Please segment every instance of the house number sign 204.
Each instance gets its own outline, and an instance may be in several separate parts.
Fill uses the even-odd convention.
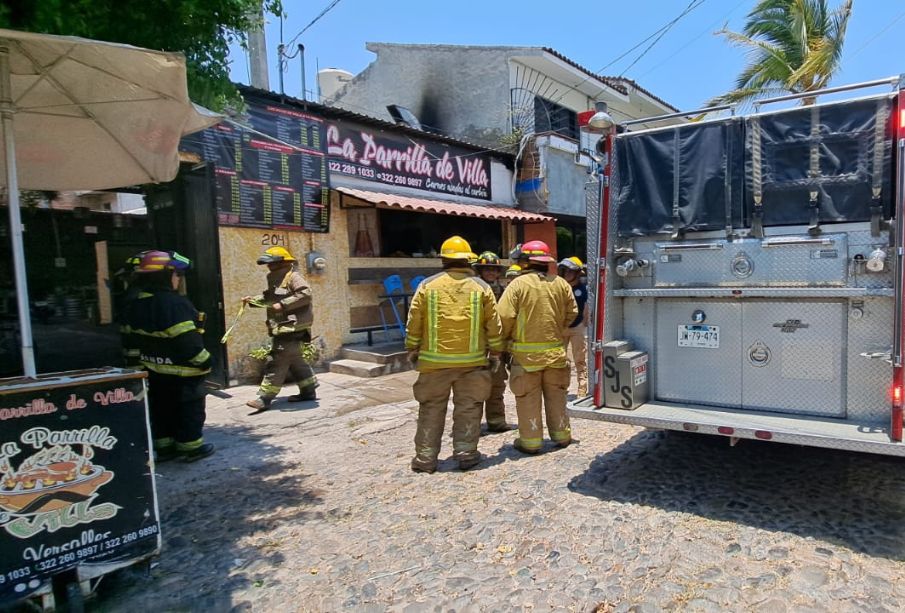
[[[262,234],[261,245],[270,247],[271,246],[281,246],[285,247],[287,243],[287,238],[285,234],[265,233]]]

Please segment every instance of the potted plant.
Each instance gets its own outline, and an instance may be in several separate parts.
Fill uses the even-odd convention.
[[[247,356],[253,360],[251,362],[255,370],[254,374],[259,381],[263,375],[264,367],[272,349],[272,344],[270,341],[250,351]],[[315,343],[317,336],[309,342],[304,342],[300,344],[300,348],[302,356],[306,363],[313,367],[318,361],[320,357],[320,347]]]

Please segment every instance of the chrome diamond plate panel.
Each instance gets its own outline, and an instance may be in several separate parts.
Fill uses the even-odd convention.
[[[570,403],[568,410],[570,417],[592,419],[643,427],[687,431],[745,439],[762,439],[768,433],[771,441],[784,443],[905,457],[905,444],[889,442],[885,423],[869,425],[857,420],[847,419],[823,419],[814,417],[727,410],[721,411],[709,407],[652,402],[644,405],[633,411],[623,411],[612,409],[596,409],[580,403]],[[730,434],[718,430],[727,427],[733,428]]]
[[[894,289],[882,287],[872,288],[850,287],[815,288],[752,288],[748,287],[734,288],[716,288],[652,288],[615,290],[614,294],[619,297],[659,297],[663,298],[676,297],[727,297],[742,298],[757,297],[780,298],[839,298],[877,296],[894,297]]]
[[[849,266],[846,234],[833,234],[814,238],[806,236],[769,237],[764,239],[718,240],[700,240],[657,244],[654,253],[654,285],[658,287],[745,286],[837,286],[846,285]]]
[[[844,372],[846,357],[845,346],[847,305],[845,301],[756,301],[745,301],[742,307],[742,353],[741,358],[742,406],[750,409],[839,417],[845,415]]]
[[[652,358],[656,375],[656,386],[651,395],[659,400],[691,402],[697,404],[740,407],[742,400],[741,357],[742,353],[741,335],[742,306],[739,302],[710,300],[684,300],[670,299],[656,301],[656,350]],[[704,311],[706,318],[703,323],[720,327],[719,348],[679,347],[677,335],[679,326],[696,323],[691,316],[698,310]]]
[[[867,271],[864,266],[850,266],[850,283],[853,287],[876,288],[893,288],[893,251],[889,244],[889,234],[884,232],[878,237],[872,237],[869,231],[848,232],[849,242],[849,259],[859,255],[866,259],[874,249],[883,248],[887,254],[885,269],[879,273]]]
[[[634,298],[623,301],[624,324],[622,338],[632,341],[635,349],[648,352],[652,357],[655,353],[655,349],[654,300],[642,298]],[[656,389],[658,369],[650,368],[648,374],[651,396]]]
[[[894,300],[887,298],[869,298],[862,300],[850,300],[848,304],[847,379],[847,414],[849,418],[858,419],[868,422],[884,422],[888,420],[892,379],[892,367],[890,363],[881,358],[868,359],[860,354],[875,354],[887,352],[891,349],[891,338],[893,326],[893,312]],[[856,309],[861,311],[860,317],[851,315]]]
[[[599,243],[600,203],[599,182],[592,175],[585,185],[586,223],[587,241],[586,239],[588,280],[587,285],[589,293],[589,311],[590,315],[588,324],[589,332],[589,342],[592,346],[597,337],[595,329],[596,319],[594,315],[597,292],[597,270],[595,264],[598,256],[597,252]],[[588,357],[588,371],[589,393],[593,393],[596,383],[595,365],[591,348],[589,346]]]

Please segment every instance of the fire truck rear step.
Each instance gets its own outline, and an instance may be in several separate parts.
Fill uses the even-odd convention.
[[[905,457],[905,444],[890,442],[886,424],[840,419],[825,419],[809,416],[782,414],[745,410],[719,409],[697,405],[656,402],[649,402],[631,411],[603,408],[595,410],[591,398],[569,404],[569,415],[576,418],[592,419],[656,429],[684,431],[746,439],[759,440]]]

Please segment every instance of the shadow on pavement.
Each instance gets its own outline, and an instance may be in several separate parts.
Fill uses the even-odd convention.
[[[597,456],[585,472],[572,479],[569,485],[571,491],[603,500],[638,504],[771,530],[781,531],[837,543],[862,553],[905,561],[905,462],[898,458],[746,440],[731,448],[726,437],[643,431],[608,453]]]
[[[142,610],[230,610],[239,603],[233,602],[232,594],[238,590],[274,583],[267,570],[280,565],[283,559],[274,540],[284,528],[314,519],[322,519],[324,514],[316,508],[321,502],[321,492],[306,486],[307,475],[299,467],[278,461],[283,451],[262,441],[262,436],[251,434],[247,426],[207,426],[204,439],[215,444],[218,450],[209,458],[190,464],[167,462],[157,467],[156,476],[163,542],[162,553],[150,577],[138,566],[105,577],[90,608],[99,611]],[[269,534],[265,541],[259,534]]]
[[[500,446],[496,453],[485,455],[480,464],[469,470],[474,471],[478,471],[490,468],[504,463],[508,461],[515,461],[534,458],[566,449],[556,445],[549,440],[545,440],[543,448],[537,454],[530,454],[522,452],[515,448],[512,442],[508,442]],[[449,462],[452,467],[458,466],[451,458],[441,463],[439,470],[443,470],[444,462]],[[578,445],[577,440],[573,444]]]
[[[293,412],[304,411],[319,408],[321,404],[319,400],[292,402],[286,400],[282,400],[278,398],[273,403],[270,410],[275,410],[283,412]]]

